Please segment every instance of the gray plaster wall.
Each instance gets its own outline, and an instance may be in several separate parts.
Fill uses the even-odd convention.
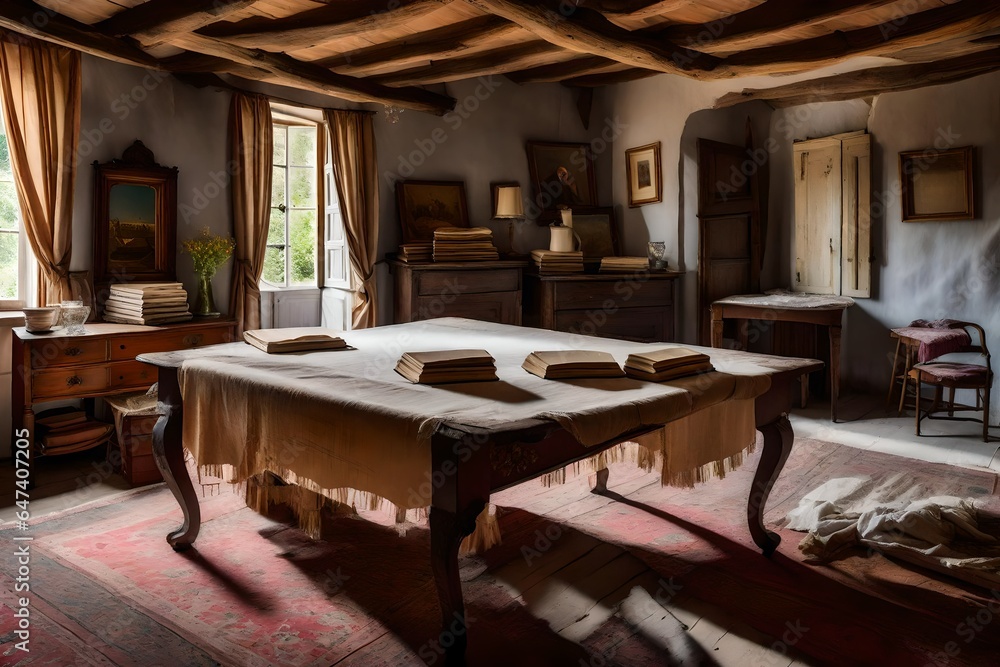
[[[793,200],[791,167],[792,141],[860,129],[869,129],[873,139],[873,298],[857,300],[857,306],[848,310],[842,360],[842,373],[846,384],[862,390],[885,391],[888,387],[893,349],[888,330],[916,319],[952,318],[978,322],[987,329],[989,348],[1000,351],[1000,122],[1000,74],[989,74],[953,84],[880,95],[870,104],[861,101],[821,104],[777,110],[772,117],[772,135],[782,143],[772,163],[771,220],[786,220],[781,238],[785,261],[781,267],[783,284],[789,284],[791,265],[791,219]],[[973,221],[903,223],[899,187],[898,153],[936,146],[976,146],[979,216]],[[790,137],[775,130],[780,127],[794,127]],[[993,396],[994,422],[1000,402]]]
[[[227,166],[227,132],[229,93],[191,87],[163,73],[83,55],[83,85],[80,140],[74,201],[72,270],[84,270],[93,267],[93,198],[95,173],[92,162],[105,162],[122,156],[122,152],[137,139],[143,141],[161,165],[178,167],[177,278],[193,296],[196,286],[190,257],[179,252],[181,241],[196,235],[206,226],[215,234],[231,234],[232,225]],[[225,311],[228,307],[231,270],[229,264],[217,273],[214,283],[217,305]]]

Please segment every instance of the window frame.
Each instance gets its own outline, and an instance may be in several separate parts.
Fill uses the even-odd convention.
[[[323,236],[326,201],[324,194],[324,166],[326,137],[324,124],[303,120],[295,120],[282,116],[281,120],[274,118],[272,124],[274,128],[285,128],[286,162],[283,166],[272,163],[272,174],[274,167],[284,168],[285,177],[285,208],[283,212],[285,225],[284,242],[283,246],[276,244],[265,244],[267,248],[274,247],[284,247],[285,267],[283,284],[272,283],[261,276],[260,285],[263,289],[272,290],[314,289],[323,287]],[[316,152],[315,177],[317,237],[314,244],[315,252],[315,280],[312,284],[302,285],[292,284],[290,272],[291,260],[290,229],[290,213],[294,210],[313,210],[312,207],[293,209],[290,204],[291,169],[295,166],[288,164],[289,147],[288,128],[309,127],[316,129]],[[268,210],[274,209],[273,204]]]
[[[18,263],[17,280],[17,297],[13,299],[0,299],[0,311],[22,310],[33,299],[36,292],[35,287],[37,282],[34,276],[37,268],[33,253],[29,246],[23,220],[23,213],[20,207],[20,199],[16,192],[17,187],[16,178],[12,171],[11,183],[13,183],[15,190],[16,230],[0,230],[0,234],[17,234]],[[5,111],[0,103],[0,131],[6,136]]]

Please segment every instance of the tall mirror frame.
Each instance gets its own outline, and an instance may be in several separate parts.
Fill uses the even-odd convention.
[[[103,303],[109,284],[160,281],[174,281],[176,277],[177,168],[159,165],[150,150],[137,140],[124,151],[122,158],[103,163],[94,162],[95,178],[93,232],[94,262],[94,280],[99,302]]]

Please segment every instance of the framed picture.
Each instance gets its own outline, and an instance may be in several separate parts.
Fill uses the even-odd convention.
[[[124,151],[122,158],[99,164],[95,162],[93,238],[94,246],[94,282],[101,289],[113,280],[145,282],[161,280],[171,281],[175,279],[177,200],[177,167],[163,167],[156,163],[152,152],[138,141]]]
[[[432,241],[435,229],[442,227],[469,227],[465,190],[463,182],[436,181],[397,181],[396,190],[399,216],[404,242],[408,243],[416,241]]]
[[[647,145],[626,150],[626,163],[629,206],[636,207],[644,204],[662,202],[662,180],[660,150],[660,142],[655,142]]]
[[[572,209],[596,207],[597,203],[597,192],[593,156],[587,143],[528,142],[526,148],[533,191],[533,201],[539,214],[535,216],[539,224],[546,224],[557,215],[556,208],[564,206]]]
[[[902,220],[906,222],[971,220],[975,218],[974,175],[974,146],[966,146],[947,150],[929,149],[899,153],[899,162],[902,204]]]
[[[584,259],[597,259],[608,256],[619,256],[619,243],[613,208],[609,207],[602,207],[585,212],[573,212],[573,229],[581,240],[581,249]]]

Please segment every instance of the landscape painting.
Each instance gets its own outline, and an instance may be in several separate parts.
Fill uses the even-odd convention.
[[[156,190],[150,186],[118,183],[109,190],[108,268],[141,272],[156,271]]]

